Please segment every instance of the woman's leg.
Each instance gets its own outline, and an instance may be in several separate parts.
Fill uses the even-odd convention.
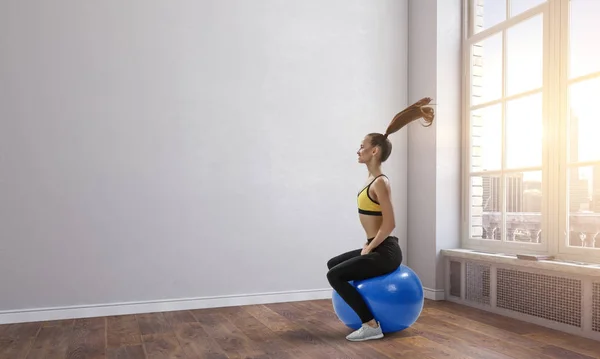
[[[383,334],[379,325],[371,326],[367,323],[374,321],[374,317],[363,298],[355,288],[349,281],[362,280],[390,273],[399,267],[402,261],[402,253],[395,237],[391,237],[385,241],[372,252],[366,255],[353,256],[330,268],[327,276],[330,284],[361,319],[363,326],[346,337],[350,341],[359,341],[382,338]]]
[[[327,263],[327,266],[329,270],[336,266],[337,265],[349,259],[360,256],[362,251],[362,249],[356,249],[358,250],[353,250],[339,255],[330,259]]]
[[[361,255],[359,250],[359,255],[345,260],[331,268],[327,274],[328,281],[340,296],[357,314],[361,318],[362,323],[366,323],[374,319],[373,315],[361,295],[349,281],[362,280],[382,275],[393,271],[396,267],[379,253],[373,252],[365,255]]]

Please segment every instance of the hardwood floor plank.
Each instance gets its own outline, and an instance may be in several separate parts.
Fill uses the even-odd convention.
[[[481,347],[516,358],[526,358],[547,359],[551,358],[542,353],[540,350],[536,350],[512,344],[509,346],[506,341],[472,330],[468,328],[433,317],[424,314],[419,318],[419,323],[431,326],[435,326],[437,330],[447,335],[460,338],[466,341],[472,345]]]
[[[171,326],[166,317],[164,313],[149,313],[147,314],[137,314],[136,316],[140,331],[141,335],[164,334],[171,332]]]
[[[195,312],[194,315],[205,331],[219,346],[226,354],[230,358],[242,358],[265,355],[266,353],[259,344],[252,341],[238,328],[223,315],[219,313],[208,313],[204,312]]]
[[[142,336],[143,344],[147,359],[185,359],[186,356],[174,333],[161,333],[159,334],[148,334]]]
[[[561,359],[594,359],[593,357],[578,353],[564,348],[558,347],[554,345],[547,345],[542,347],[542,352],[547,355],[554,358]]]
[[[65,357],[68,349],[73,329],[73,322],[71,326],[65,325],[48,326],[42,327],[26,358],[31,359],[64,358]]]
[[[275,312],[264,305],[253,305],[245,307],[248,313],[249,313],[257,319],[267,327],[274,332],[283,332],[292,331],[298,328],[294,324],[292,320]]]
[[[529,333],[524,335],[526,338],[540,342],[546,345],[553,345],[581,354],[586,355],[593,358],[600,359],[600,342],[585,338],[575,336],[565,333],[557,331],[551,331],[545,330],[541,333]]]
[[[129,345],[115,348],[111,348],[107,349],[107,359],[145,359],[146,357],[144,350],[141,344],[137,345]]]
[[[443,333],[436,330],[436,326],[423,324],[418,321],[412,326],[418,334],[418,335],[445,346],[459,352],[474,358],[489,359],[513,359],[513,357],[487,349],[472,345],[468,342],[458,337]]]
[[[285,341],[281,337],[271,330],[256,318],[246,311],[243,310],[233,315],[225,317],[251,340],[256,343],[260,343],[261,348],[265,351],[265,354],[271,355],[277,353],[290,351],[296,348],[293,344]]]
[[[65,320],[45,321],[41,323],[42,325],[42,327],[46,327],[61,326],[73,327],[74,323],[74,319],[69,319]]]
[[[5,359],[26,358],[26,356],[35,341],[35,337],[22,337],[18,338],[0,338],[0,359]]]
[[[425,308],[422,314],[427,316],[455,324],[487,335],[511,343],[511,345],[517,345],[530,348],[538,348],[544,344],[532,341],[516,333],[484,323],[478,321],[463,317],[454,313],[452,313],[434,308]]]
[[[66,357],[68,359],[104,359],[106,355],[106,318],[102,317],[103,318],[88,318],[75,320]]]
[[[421,354],[430,357],[434,359],[441,358],[466,359],[481,359],[478,357],[471,356],[438,343],[421,336],[412,336],[410,337],[400,339],[403,345],[411,348],[412,352]]]
[[[174,329],[175,335],[179,342],[183,351],[188,358],[209,359],[227,359],[225,352],[220,347],[206,332],[200,323],[195,322],[193,323],[187,323],[175,324]]]
[[[301,350],[299,349],[295,349],[284,352],[280,352],[272,354],[267,354],[259,356],[252,358],[253,359],[305,359],[307,358],[307,354]]]
[[[122,346],[137,345],[141,345],[142,341],[140,328],[137,319],[135,315],[125,315],[121,316],[113,316],[107,317],[107,348],[117,348]]]
[[[321,299],[319,300],[312,300],[310,301],[313,305],[318,306],[319,306],[324,309],[329,311],[334,312],[332,301],[331,299]]]
[[[197,321],[190,311],[184,310],[186,311],[171,311],[163,313],[164,317],[168,324],[172,326],[183,323],[193,323]]]
[[[26,356],[33,344],[41,328],[41,323],[20,323],[18,324],[13,324],[5,325],[0,327],[0,359],[5,359],[26,358]]]
[[[491,313],[483,310],[462,305],[446,301],[434,301],[428,300],[426,308],[433,308],[437,309],[458,315],[467,319],[469,319],[517,334],[524,334],[538,332],[545,328],[534,324],[522,321],[518,321],[495,313]]]
[[[574,352],[600,359],[600,342],[585,338],[572,335],[545,327],[530,323],[513,319],[496,314],[446,301],[431,301],[428,305],[428,307],[442,310],[450,312],[462,317],[484,323],[497,328],[513,332],[529,339],[535,339],[532,344],[540,346],[559,343],[559,346]]]
[[[391,358],[417,358],[432,359],[431,357],[425,354],[420,350],[416,350],[399,339],[395,339],[393,340],[386,340],[376,341],[372,342],[373,347],[378,351],[385,354]]]
[[[285,304],[276,303],[265,305],[247,307],[248,312],[270,329],[276,333],[283,339],[304,352],[307,357],[316,358],[347,358],[349,356],[328,343],[317,335],[312,332],[312,328],[308,329],[304,327],[296,320],[299,316],[292,307]]]

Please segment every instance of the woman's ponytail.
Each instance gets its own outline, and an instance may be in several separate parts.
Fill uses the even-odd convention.
[[[435,115],[433,108],[429,107],[423,107],[430,103],[432,99],[428,97],[425,97],[405,109],[394,116],[384,135],[387,138],[391,134],[396,132],[411,122],[422,117],[425,121],[424,127],[429,127],[433,122]]]
[[[370,137],[372,146],[378,146],[381,150],[380,162],[385,162],[390,156],[392,148],[392,144],[388,138],[390,134],[393,134],[411,122],[422,117],[425,121],[424,127],[428,127],[432,124],[435,114],[433,108],[429,107],[423,107],[431,103],[431,98],[425,97],[395,115],[384,134],[376,133],[372,133],[368,135]]]

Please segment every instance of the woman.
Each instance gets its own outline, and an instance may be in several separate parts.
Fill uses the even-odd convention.
[[[381,169],[381,164],[389,158],[392,148],[388,135],[396,132],[407,124],[419,118],[425,119],[426,126],[430,126],[434,117],[434,112],[432,108],[422,106],[429,104],[431,98],[424,98],[394,116],[385,134],[372,133],[365,136],[357,153],[359,163],[364,163],[367,167],[369,174],[367,184],[358,194],[358,209],[360,221],[365,231],[367,240],[362,249],[357,249],[337,256],[329,260],[327,264],[329,270],[326,277],[333,288],[359,316],[362,322],[362,327],[348,335],[346,339],[353,341],[360,341],[383,338],[383,334],[381,328],[358,291],[348,281],[362,280],[390,273],[397,269],[402,261],[402,253],[398,243],[398,238],[390,235],[395,227],[394,211],[391,201],[391,191],[389,181]]]

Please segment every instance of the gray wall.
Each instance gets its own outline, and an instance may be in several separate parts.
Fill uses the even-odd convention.
[[[460,237],[461,111],[461,12],[462,0],[411,0],[409,4],[409,77],[408,102],[412,103],[423,97],[432,97],[437,114],[432,126],[427,128],[418,123],[413,123],[408,126],[408,207],[407,217],[408,225],[408,264],[417,272],[426,288],[441,290],[444,286],[444,270],[440,249],[460,247]]]
[[[327,288],[325,263],[329,257],[361,245],[365,238],[356,214],[356,195],[368,173],[356,160],[356,150],[366,132],[384,131],[393,115],[407,105],[407,1],[319,1],[232,0],[130,1],[39,1],[5,0],[0,3],[0,287],[0,310],[138,301]],[[398,235],[406,251],[406,202],[415,207],[415,197],[407,198],[407,129],[393,135],[394,151],[385,169],[392,180]],[[409,131],[429,141],[411,148],[411,182],[415,174],[434,173],[434,132],[414,127]],[[427,244],[426,257],[434,257],[433,228],[423,236],[418,227],[410,242]],[[427,190],[423,209],[435,209],[435,177],[414,188]],[[436,86],[412,90],[411,99],[432,93]],[[423,227],[436,228],[432,218],[420,217]],[[431,77],[430,62],[415,70]],[[411,59],[431,61],[428,54]],[[414,162],[420,150],[426,157]]]

